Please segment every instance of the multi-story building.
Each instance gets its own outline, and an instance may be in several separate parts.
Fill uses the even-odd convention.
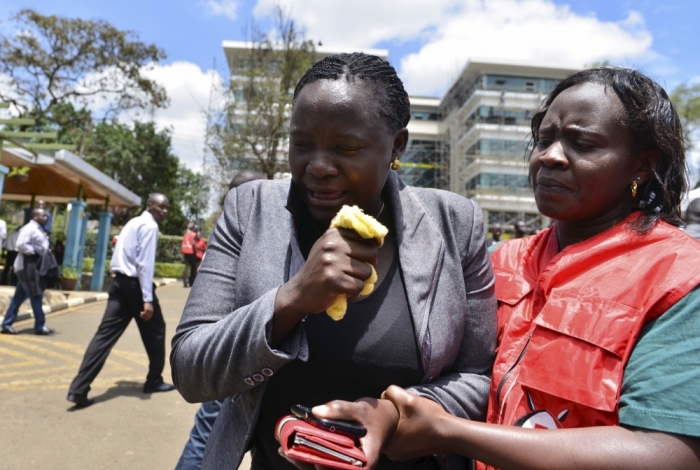
[[[517,220],[523,220],[530,230],[540,229],[548,222],[537,210],[532,192],[528,185],[527,158],[530,142],[530,119],[541,103],[557,82],[576,71],[571,69],[504,62],[471,60],[440,102],[441,161],[439,167],[447,172],[447,189],[470,198],[482,206],[487,224],[501,223],[509,231]]]
[[[473,199],[482,207],[487,224],[501,223],[510,232],[516,221],[522,220],[530,230],[540,229],[548,222],[537,210],[532,192],[529,187],[526,161],[530,143],[530,119],[545,97],[558,81],[577,71],[572,69],[513,62],[470,60],[443,98],[412,96],[408,147],[401,160],[400,175],[408,185],[446,189]],[[251,46],[250,42],[224,41],[223,45],[232,76],[237,75],[236,65]],[[333,54],[354,51],[319,46],[315,49],[316,61]],[[384,49],[364,49],[360,51],[387,59],[388,51]]]

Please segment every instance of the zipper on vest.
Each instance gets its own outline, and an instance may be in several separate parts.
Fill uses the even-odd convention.
[[[497,397],[497,404],[500,409],[501,403],[501,391],[507,380],[516,367],[522,359],[525,354],[531,338],[531,333],[525,345],[522,350],[514,364],[511,367],[501,380],[497,388],[496,399]]]

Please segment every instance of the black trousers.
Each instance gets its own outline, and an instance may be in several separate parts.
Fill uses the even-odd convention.
[[[146,384],[153,385],[162,381],[162,373],[165,363],[165,325],[160,306],[154,290],[153,297],[154,312],[152,318],[147,322],[141,319],[139,315],[143,308],[142,294],[138,278],[133,278],[121,275],[117,275],[111,282],[106,310],[98,329],[87,349],[78,373],[70,386],[69,393],[80,394],[87,394],[91,384],[102,368],[111,350],[127,327],[131,320],[135,319],[149,359],[149,370],[146,380]]]
[[[199,268],[200,260],[195,254],[184,254],[185,261],[186,267],[184,274],[184,280],[185,286],[192,286],[196,277],[198,268]]]

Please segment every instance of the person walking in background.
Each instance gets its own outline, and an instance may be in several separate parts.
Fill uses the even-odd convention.
[[[16,320],[20,306],[29,297],[35,320],[34,330],[36,335],[47,335],[53,333],[51,329],[45,326],[45,317],[42,306],[45,281],[40,276],[37,264],[41,255],[49,250],[49,240],[42,227],[46,220],[46,211],[38,208],[32,211],[32,220],[20,229],[16,243],[17,255],[13,266],[19,282],[4,318],[0,332],[4,334],[18,334],[11,325]]]
[[[195,422],[190,434],[189,439],[184,448],[175,470],[199,470],[201,466],[205,447],[210,433],[222,406],[222,401],[218,400],[203,402],[195,416]],[[232,179],[229,185],[229,191],[247,182],[260,179],[265,179],[265,175],[261,173],[249,170],[243,170],[235,175]],[[204,241],[204,247],[206,250],[206,240],[200,239]],[[200,261],[203,261],[204,255],[203,251]]]
[[[527,228],[525,222],[521,220],[519,220],[514,224],[514,228],[515,234],[514,238],[518,239],[527,236]]]
[[[687,225],[684,230],[687,234],[699,240],[700,240],[700,197],[690,202],[686,210],[685,221]]]
[[[195,250],[195,240],[197,237],[198,228],[196,224],[192,224],[182,238],[181,247],[181,252],[183,255],[185,263],[185,267],[183,275],[183,284],[185,288],[191,286],[195,279],[199,259],[196,255]]]
[[[6,260],[0,280],[0,284],[5,285],[17,285],[17,280],[13,265],[18,253],[17,254],[16,245],[21,227],[19,227],[4,241],[4,247],[6,250]]]
[[[45,210],[46,214],[46,221],[42,226],[42,228],[47,235],[50,235],[52,231],[52,217],[51,213],[47,210],[46,209],[46,204],[44,200],[39,200],[37,203],[37,208]]]
[[[110,270],[115,276],[110,286],[108,302],[104,316],[96,333],[87,349],[77,376],[71,383],[67,399],[80,407],[88,406],[94,403],[94,399],[88,399],[87,395],[90,389],[90,385],[102,368],[112,348],[133,318],[136,322],[149,358],[149,369],[143,393],[166,392],[174,389],[173,385],[164,382],[162,376],[165,360],[165,324],[153,283],[155,260],[159,229],[157,223],[162,221],[167,217],[169,209],[169,199],[162,194],[156,193],[149,196],[146,210],[141,215],[130,220],[121,231],[111,259]]]
[[[486,244],[487,248],[499,242],[500,242],[500,238],[502,234],[502,225],[497,223],[492,225],[490,231],[491,237],[486,240]]]
[[[205,254],[207,247],[207,242],[206,238],[202,237],[201,233],[199,228],[197,228],[197,234],[195,238],[195,254],[197,258],[195,274],[192,279],[193,283],[195,278]]]

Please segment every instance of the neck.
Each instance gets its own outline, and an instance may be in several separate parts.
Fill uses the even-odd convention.
[[[628,216],[631,212],[631,208],[627,207],[618,211],[604,215],[603,217],[582,222],[573,222],[555,221],[558,243],[560,251],[570,245],[584,241],[615,226]]]

